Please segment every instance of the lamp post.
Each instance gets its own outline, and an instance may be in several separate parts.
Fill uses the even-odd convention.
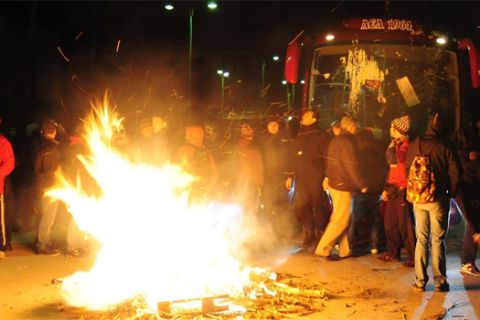
[[[221,112],[223,115],[224,111],[224,101],[225,95],[224,91],[225,87],[225,78],[227,78],[229,77],[229,73],[230,72],[219,69],[218,71],[217,69],[217,73],[220,77],[221,81]]]
[[[192,70],[193,43],[193,18],[194,12],[193,8],[189,8],[189,25],[188,32],[189,30],[188,52],[188,88],[187,90],[188,102],[189,107],[191,104]],[[218,5],[216,1],[211,0],[207,2],[207,8],[212,11],[217,9]],[[175,7],[172,2],[166,2],[164,8],[168,11],[173,11]]]

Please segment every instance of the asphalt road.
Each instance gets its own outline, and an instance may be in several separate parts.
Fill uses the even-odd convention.
[[[448,280],[452,288],[449,293],[438,293],[433,291],[433,282],[428,283],[425,293],[417,292],[410,287],[414,277],[413,270],[394,262],[386,263],[378,260],[372,255],[338,261],[322,261],[311,255],[298,252],[292,247],[279,248],[276,252],[256,257],[254,263],[263,267],[269,267],[278,273],[293,275],[308,281],[322,284],[334,297],[324,301],[322,310],[301,319],[470,319],[478,319],[480,315],[480,277],[464,276],[460,273],[459,247],[461,240],[462,225],[450,230],[447,245]],[[62,256],[43,256],[35,255],[30,247],[32,236],[26,235],[17,235],[13,251],[7,253],[8,257],[0,262],[0,319],[80,319],[79,313],[69,314],[65,309],[58,284],[52,284],[52,279],[69,275],[78,270],[88,270],[95,256],[69,258]]]

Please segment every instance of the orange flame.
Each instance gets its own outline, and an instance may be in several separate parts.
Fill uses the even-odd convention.
[[[248,281],[248,273],[230,253],[239,239],[232,239],[238,232],[233,228],[239,225],[242,209],[239,205],[216,204],[190,204],[188,200],[189,185],[195,179],[177,166],[166,164],[161,168],[130,161],[127,156],[112,146],[116,133],[121,129],[123,120],[109,106],[106,98],[102,105],[93,106],[93,110],[84,123],[84,136],[90,153],[78,158],[101,189],[100,195],[90,195],[80,183],[73,184],[60,172],[57,176],[57,184],[47,192],[48,196],[66,203],[79,228],[93,236],[101,245],[94,266],[87,272],[78,272],[63,280],[62,294],[70,305],[96,310],[109,309],[127,300],[142,296],[153,311],[159,301],[194,298],[218,294],[242,294],[243,285]]]

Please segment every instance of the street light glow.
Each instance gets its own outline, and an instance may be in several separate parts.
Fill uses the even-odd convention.
[[[301,84],[305,84],[305,80],[301,80],[300,82]]]
[[[228,78],[229,76],[229,72],[227,71],[226,70],[223,74],[224,77]]]
[[[225,72],[223,70],[219,69],[217,70],[217,74],[221,75]]]
[[[174,6],[170,3],[166,3],[168,4],[165,4],[164,8],[169,11],[173,10],[174,8]]]
[[[282,80],[282,84],[285,85],[287,84],[287,81],[286,80]]]
[[[216,1],[209,1],[207,5],[207,7],[211,10],[213,10],[217,9],[218,5]]]
[[[275,61],[279,61],[280,57],[277,55],[275,55],[271,58]]]
[[[330,33],[326,35],[325,38],[327,41],[333,41],[335,38],[336,37],[332,34]]]
[[[446,38],[442,36],[443,37],[439,37],[436,39],[436,43],[440,45],[445,45],[447,43],[447,39]]]

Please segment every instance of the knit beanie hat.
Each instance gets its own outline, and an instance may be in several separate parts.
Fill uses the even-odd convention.
[[[410,127],[411,120],[409,116],[406,115],[398,118],[395,118],[391,123],[392,127],[396,129],[399,133],[403,135],[407,135],[408,131],[409,131]]]
[[[240,137],[247,140],[253,140],[254,132],[250,125],[246,123],[241,123],[243,124],[240,124],[238,129],[240,130]]]

